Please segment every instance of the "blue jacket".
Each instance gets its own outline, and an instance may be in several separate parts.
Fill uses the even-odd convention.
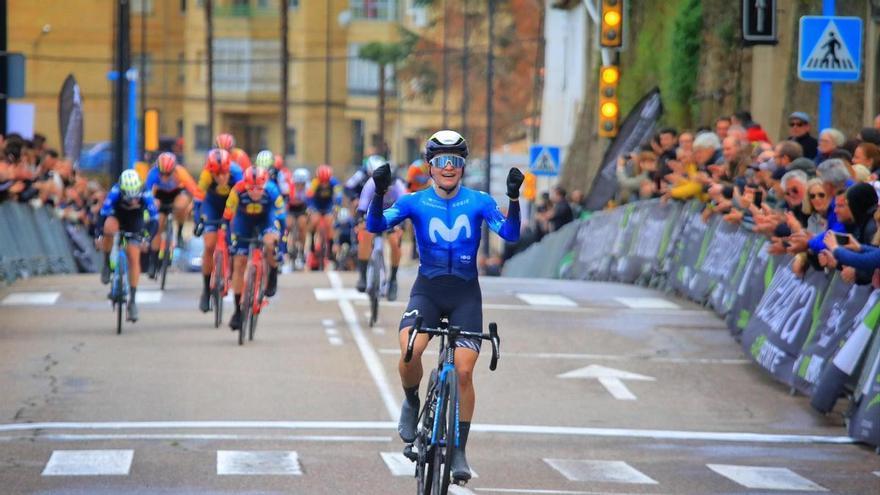
[[[846,229],[842,222],[838,220],[836,215],[834,198],[832,197],[829,205],[827,214],[828,226],[827,230],[813,237],[808,243],[809,249],[814,253],[819,253],[826,248],[824,241],[824,236],[827,231],[832,231],[841,233],[845,233]]]
[[[431,278],[443,275],[453,275],[466,280],[477,278],[477,254],[480,244],[482,224],[484,220],[490,229],[509,242],[518,241],[520,232],[520,209],[518,201],[511,201],[506,219],[499,210],[494,198],[482,192],[462,187],[452,199],[444,199],[438,196],[432,187],[418,192],[405,195],[383,212],[382,197],[372,197],[366,219],[366,227],[370,232],[380,233],[408,219],[413,222],[420,259],[419,274]]]

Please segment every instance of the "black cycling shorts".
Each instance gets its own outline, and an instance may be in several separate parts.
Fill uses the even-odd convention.
[[[116,208],[111,216],[115,217],[119,224],[119,231],[133,235],[129,238],[129,243],[134,244],[138,244],[143,240],[145,227],[144,214],[144,210],[140,208],[129,210]]]
[[[419,274],[411,291],[409,303],[401,319],[399,331],[414,325],[417,316],[422,316],[423,320],[422,327],[435,328],[439,326],[441,318],[446,317],[450,325],[460,327],[463,332],[482,332],[482,299],[480,286],[477,278],[466,280],[450,275],[444,275],[430,279]],[[469,348],[479,353],[482,339],[470,338],[461,338],[456,341],[456,347]]]

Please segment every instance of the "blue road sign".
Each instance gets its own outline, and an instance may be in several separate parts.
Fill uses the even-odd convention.
[[[802,81],[825,82],[854,82],[859,80],[862,56],[862,19],[855,17],[817,16],[803,16],[800,21],[798,68],[798,76]]]
[[[529,165],[530,171],[536,175],[555,176],[559,174],[560,168],[560,148],[557,146],[548,146],[536,144],[530,146],[530,154]]]

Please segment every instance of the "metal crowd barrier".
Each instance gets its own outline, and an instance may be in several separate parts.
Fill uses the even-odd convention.
[[[596,213],[587,219],[575,222],[507,261],[501,276],[558,278],[633,283],[671,292],[713,309],[726,323],[732,336],[740,343],[745,353],[759,366],[792,390],[809,396],[812,408],[828,414],[842,397],[849,399],[846,413],[848,434],[854,439],[880,449],[880,336],[880,288],[845,283],[836,271],[810,271],[801,279],[790,270],[791,257],[768,255],[766,238],[715,217],[705,223],[701,216],[703,205],[697,202],[663,204],[651,199]]]
[[[14,202],[0,203],[0,281],[10,283],[16,279],[30,276],[63,273],[73,273],[78,271],[63,222],[54,216],[48,206],[35,209],[28,205]]]

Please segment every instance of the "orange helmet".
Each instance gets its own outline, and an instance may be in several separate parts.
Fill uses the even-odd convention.
[[[167,152],[162,152],[158,157],[156,161],[156,165],[160,173],[166,175],[172,173],[176,166],[176,157],[173,153]]]
[[[323,164],[318,167],[316,171],[316,176],[321,183],[328,183],[333,175],[333,170],[329,165]]]
[[[274,161],[274,168],[278,170],[284,169],[285,167],[284,160],[282,156],[278,154],[275,154]]]
[[[234,137],[228,133],[222,133],[217,135],[215,140],[217,147],[224,150],[229,151],[234,147],[235,143]]]
[[[206,163],[206,167],[211,174],[224,174],[229,172],[231,166],[229,153],[225,150],[221,149],[213,149],[208,154]]]
[[[240,148],[233,148],[230,152],[230,158],[232,162],[238,163],[240,167],[244,170],[251,167],[251,162],[249,157],[245,151]]]
[[[268,171],[264,169],[256,167],[250,167],[245,172],[243,181],[246,189],[248,190],[259,189],[263,189],[268,181]]]

